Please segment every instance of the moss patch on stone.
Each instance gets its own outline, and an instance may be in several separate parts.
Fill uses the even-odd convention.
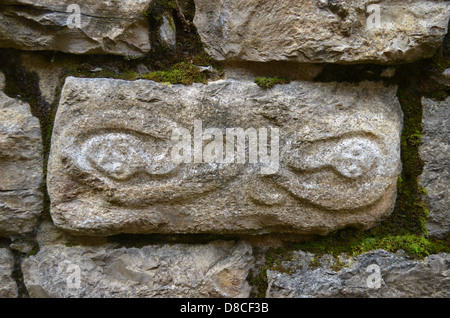
[[[250,285],[252,286],[250,297],[255,298],[265,298],[265,296],[268,284],[267,277],[267,270],[273,270],[282,273],[292,274],[293,272],[283,266],[283,261],[287,261],[292,260],[292,251],[285,248],[279,248],[275,249],[272,249],[267,252],[255,252],[254,255],[256,259],[259,258],[264,257],[265,263],[255,269],[250,271],[248,280]]]
[[[286,78],[272,77],[257,77],[254,82],[260,87],[265,89],[269,89],[275,86],[275,85],[286,84],[290,83],[290,80]]]
[[[353,233],[347,236],[340,231],[340,235],[324,238],[320,240],[300,245],[294,245],[289,248],[287,252],[298,249],[308,251],[317,255],[330,254],[335,257],[344,253],[350,256],[354,256],[366,253],[374,250],[381,249],[394,253],[402,249],[408,255],[414,258],[421,259],[432,254],[444,252],[450,252],[450,243],[445,241],[426,237],[422,235],[416,235],[412,234],[402,235],[371,236],[364,233]]]
[[[145,74],[141,76],[144,79],[152,80],[158,82],[177,84],[190,85],[195,82],[207,84],[206,74],[201,72],[199,68],[194,65],[183,62],[177,64],[173,66],[169,69],[164,71],[156,71]]]

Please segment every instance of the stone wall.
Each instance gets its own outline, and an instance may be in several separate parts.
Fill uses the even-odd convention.
[[[449,1],[287,0],[158,0],[102,1],[53,0],[3,0],[0,7],[0,297],[165,297],[217,298],[226,297],[449,297],[450,247],[448,205],[448,140],[450,44],[449,30],[450,8]]]

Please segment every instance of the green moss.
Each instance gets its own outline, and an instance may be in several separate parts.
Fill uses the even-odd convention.
[[[338,272],[344,268],[347,267],[349,267],[349,265],[341,260],[341,258],[337,257],[334,261],[332,265],[330,267],[333,271]]]
[[[190,85],[195,82],[200,83],[207,83],[206,77],[205,73],[202,73],[199,68],[194,65],[183,62],[177,64],[173,66],[169,69],[165,71],[156,71],[152,72],[142,75],[143,79],[153,80],[153,81],[166,83],[177,84]]]
[[[314,256],[311,262],[308,264],[308,268],[311,270],[313,270],[320,267],[320,261],[319,257],[315,256]]]
[[[442,72],[446,70],[448,68],[450,68],[450,59],[447,58],[443,56],[442,48],[441,51],[436,54],[435,55],[433,58],[433,64],[436,67],[437,71]]]
[[[139,74],[137,72],[133,71],[127,71],[118,75],[119,80],[120,79],[127,80],[135,80],[139,78]]]
[[[291,269],[286,269],[283,265],[283,261],[292,261],[293,254],[291,250],[284,248],[279,248],[268,251],[265,255],[265,263],[256,270],[250,271],[248,280],[250,285],[252,289],[251,297],[256,298],[264,298],[267,290],[267,271],[272,270],[283,273],[289,274],[293,274],[294,271]],[[262,256],[260,255],[256,255],[255,258]]]
[[[282,84],[286,84],[290,83],[290,80],[286,78],[272,77],[257,77],[255,80],[255,82],[258,86],[262,88],[267,89],[274,87],[276,85]]]
[[[349,229],[337,233],[314,241],[301,244],[292,244],[283,249],[278,249],[270,251],[266,257],[266,262],[257,275],[253,279],[253,283],[257,286],[267,286],[267,270],[274,270],[281,273],[292,274],[295,270],[283,267],[283,261],[292,260],[293,251],[306,251],[314,254],[314,257],[308,265],[309,270],[313,270],[321,266],[320,257],[326,254],[330,254],[335,258],[333,264],[329,267],[336,272],[349,265],[340,259],[339,255],[344,254],[351,256],[355,256],[369,252],[374,250],[381,249],[394,253],[401,250],[411,257],[418,259],[422,259],[432,254],[441,253],[450,253],[450,242],[447,240],[443,240],[428,238],[422,235],[409,234],[403,235],[370,236],[370,232],[364,233]]]
[[[252,287],[250,297],[253,298],[265,298],[265,296],[267,288],[267,269],[263,268],[261,268],[261,269],[257,271],[251,270],[249,271],[248,282],[251,287]]]
[[[404,250],[407,254],[416,258],[423,258],[431,254],[433,254],[450,251],[450,243],[440,240],[431,239],[421,236],[409,234],[409,235],[379,237],[381,238],[368,238],[359,244],[352,247],[353,255],[365,253],[372,250],[383,249],[392,252],[396,252],[399,250]]]
[[[373,231],[376,236],[391,235],[406,235],[411,234],[427,236],[427,232],[425,226],[428,215],[428,210],[423,200],[424,189],[419,185],[418,178],[423,170],[423,163],[419,154],[423,128],[422,123],[423,110],[421,100],[422,96],[433,98],[442,99],[447,96],[446,89],[434,80],[432,75],[439,71],[439,66],[436,61],[443,60],[442,52],[438,51],[432,59],[401,67],[397,70],[396,83],[399,87],[397,95],[404,114],[404,125],[401,138],[401,156],[403,167],[401,177],[397,185],[398,193],[395,210],[391,217],[387,220],[377,229]]]

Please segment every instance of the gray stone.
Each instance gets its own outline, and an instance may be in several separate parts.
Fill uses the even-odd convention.
[[[14,267],[14,258],[12,254],[9,250],[4,248],[0,248],[0,298],[18,298],[18,291],[17,286],[12,276]]]
[[[267,297],[276,298],[315,298],[366,297],[370,298],[437,297],[450,298],[450,254],[441,254],[431,255],[423,260],[410,259],[401,253],[394,254],[383,250],[378,250],[354,257],[348,257],[342,254],[339,260],[329,255],[313,262],[314,258],[313,254],[301,252],[296,253],[293,261],[286,261],[283,265],[288,267],[292,274],[278,272],[271,270],[267,271],[268,283]]]
[[[36,240],[38,244],[41,249],[48,245],[54,245],[58,244],[69,245],[71,244],[69,236],[70,235],[56,228],[52,222],[48,220],[43,220],[39,224],[37,230],[36,236]]]
[[[43,50],[58,51],[77,54],[114,54],[128,56],[142,56],[150,50],[148,23],[144,13],[153,0],[133,0],[123,1],[115,0],[109,1],[81,0],[3,0],[0,5],[0,47],[13,48],[25,50]]]
[[[9,246],[10,249],[24,254],[28,254],[33,252],[33,251],[37,246],[37,244],[31,236],[31,235],[27,234],[25,235],[14,235],[10,237],[11,242]]]
[[[170,48],[175,49],[176,47],[176,31],[174,22],[172,16],[168,16],[164,14],[162,18],[163,22],[161,26],[159,31],[160,33],[160,40],[162,44]]]
[[[79,65],[75,60],[76,57],[72,59],[71,57],[65,55],[63,63],[55,63],[50,59],[44,55],[43,55],[38,52],[24,51],[20,53],[21,66],[29,72],[33,72],[33,74],[37,75],[36,83],[39,87],[40,94],[44,101],[50,105],[54,103],[59,93],[60,87],[68,68],[73,68]]]
[[[450,199],[449,187],[450,181],[450,124],[450,98],[440,102],[426,98],[422,98],[423,110],[423,127],[422,142],[419,148],[419,152],[421,157],[424,162],[424,169],[422,174],[419,179],[421,185],[426,189],[427,193],[425,197],[429,211],[429,218],[426,225],[429,235],[443,237],[450,232],[450,211],[449,213]]]
[[[5,87],[5,77],[3,73],[1,71],[0,74],[0,90],[3,91]]]
[[[450,68],[448,68],[442,73],[445,78],[450,79]]]
[[[139,64],[136,68],[136,72],[141,75],[144,74],[149,73],[150,71],[150,70],[147,66],[143,64]]]
[[[380,76],[383,77],[387,77],[389,78],[394,76],[395,75],[396,69],[394,68],[390,67],[385,69],[381,72]]]
[[[0,211],[0,236],[8,236],[32,231],[43,208],[43,197],[40,189],[43,179],[42,142],[39,120],[31,115],[29,105],[16,99],[12,99],[0,91]]]
[[[448,69],[447,69],[443,72],[435,72],[430,75],[431,79],[435,80],[438,84],[442,85],[450,89],[450,68]]]
[[[431,57],[435,51],[440,46],[447,31],[450,14],[450,5],[449,1],[401,0],[357,0],[351,1],[337,0],[329,1],[307,0],[195,0],[196,12],[194,23],[207,50],[212,57],[218,60],[249,61],[261,62],[274,61],[291,61],[311,63],[374,63],[391,64],[415,61],[422,58]],[[376,17],[379,11],[379,23]]]
[[[94,247],[69,247],[57,245],[42,248],[36,255],[24,260],[22,267],[25,285],[31,297],[50,297],[109,298],[118,297],[123,298],[194,297],[249,297],[250,288],[246,280],[253,261],[251,246],[245,243],[223,242],[214,242],[206,245],[169,245],[147,246],[140,248],[114,248],[110,246]]]
[[[223,80],[208,84],[168,85],[142,80],[132,82],[108,79],[84,79],[68,77],[64,86],[54,126],[49,162],[47,183],[51,202],[51,214],[56,226],[80,235],[110,235],[120,233],[247,233],[290,232],[304,234],[323,234],[348,226],[367,229],[389,215],[395,203],[397,177],[400,170],[400,135],[402,127],[402,115],[396,95],[396,87],[386,87],[381,83],[365,82],[358,84],[294,82],[265,90],[250,81]],[[230,128],[240,128],[247,131],[253,142],[236,142],[224,136]],[[178,131],[186,134],[185,160],[180,163],[173,155],[181,155]],[[214,137],[201,134],[203,128],[216,128]],[[260,154],[253,149],[259,144]],[[229,149],[236,150],[233,157]]]
[[[57,244],[69,246],[73,246],[78,245],[94,247],[95,246],[100,246],[108,244],[108,237],[102,236],[92,237],[94,236],[74,236],[67,232],[56,227],[51,220],[45,219],[40,221],[36,231],[35,242],[40,248],[50,245],[57,245]],[[33,245],[33,249],[35,249],[37,245]]]

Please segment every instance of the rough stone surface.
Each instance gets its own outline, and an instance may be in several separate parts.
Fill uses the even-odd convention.
[[[450,79],[450,68],[448,68],[443,72],[443,76],[448,79]]]
[[[268,284],[267,297],[279,298],[361,297],[380,298],[421,297],[441,297],[446,298],[450,297],[450,254],[438,254],[429,256],[424,261],[410,259],[399,253],[395,254],[382,250],[378,250],[352,258],[341,255],[338,260],[327,254],[318,260],[319,264],[313,263],[314,255],[309,253],[299,252],[295,254],[294,261],[282,264],[295,273],[289,274],[270,270],[267,272]],[[338,263],[341,268],[337,271],[333,268]]]
[[[42,195],[40,188],[43,179],[42,144],[39,120],[31,115],[29,105],[16,99],[12,99],[0,91],[0,208],[0,236],[9,236],[15,234],[30,232],[33,228],[42,210]]]
[[[130,0],[124,1],[116,0],[108,1],[86,0],[3,0],[0,4],[0,47],[15,48],[25,50],[45,50],[58,51],[77,54],[113,54],[129,56],[139,56],[147,53],[150,49],[148,26],[147,20],[143,13],[153,0]],[[76,18],[77,10],[69,5],[79,5],[80,20]]]
[[[348,226],[368,229],[392,211],[396,195],[396,182],[400,167],[399,143],[402,126],[402,115],[394,87],[386,87],[381,83],[366,82],[353,84],[294,82],[265,90],[250,81],[223,80],[204,85],[165,85],[142,80],[132,82],[106,79],[80,79],[68,77],[64,86],[54,126],[48,170],[48,188],[51,199],[51,215],[57,226],[77,234],[88,235],[109,235],[121,232],[134,233],[245,233],[292,232],[303,234],[325,233]],[[226,129],[237,127],[250,132],[254,129],[258,142],[252,142],[253,147],[259,143],[263,155],[265,146],[270,149],[270,159],[266,162],[261,154],[250,161],[250,150],[246,149],[245,157],[237,150],[234,160],[227,164],[207,159],[207,154],[219,153],[221,144],[229,159],[227,148],[243,148],[232,141],[224,145]],[[179,150],[178,137],[173,139],[176,129],[186,129],[187,138],[198,141],[202,129],[195,125],[195,120],[202,120],[202,128],[217,128],[214,137],[203,135],[203,144],[194,141],[193,156],[185,163],[176,163],[171,156]],[[265,139],[263,128],[271,140]]]
[[[164,15],[163,14],[162,20],[163,18],[163,22],[160,28],[160,40],[162,44],[170,48],[175,49],[176,47],[176,31],[174,22],[172,16]]]
[[[250,288],[246,279],[253,260],[251,247],[245,243],[223,242],[214,242],[206,245],[169,245],[147,246],[139,248],[85,247],[68,247],[60,245],[49,246],[40,250],[37,255],[30,257],[24,261],[22,267],[25,285],[31,297],[78,297],[83,298],[142,297],[249,297]]]
[[[64,58],[64,64],[55,63],[47,57],[37,52],[23,51],[20,55],[21,65],[28,71],[32,72],[37,75],[36,83],[39,85],[40,94],[42,98],[47,104],[52,105],[55,101],[59,92],[60,86],[67,68],[74,67],[75,63],[67,54]]]
[[[37,247],[37,243],[34,242],[30,234],[20,235],[14,235],[10,237],[11,243],[10,242],[9,247],[12,251],[16,251],[25,254],[32,253],[35,248]]]
[[[0,74],[0,89],[2,92],[5,86],[5,77],[3,73],[1,71]]]
[[[264,62],[277,60],[313,63],[361,63],[370,62],[388,64],[413,61],[431,56],[440,45],[447,31],[450,14],[450,5],[449,1],[399,0],[383,0],[379,1],[365,0],[348,1],[338,0],[322,1],[308,0],[195,0],[196,12],[194,23],[208,52],[217,60],[239,60]],[[380,24],[370,27],[376,23],[374,5],[379,7]]]
[[[4,248],[0,248],[0,298],[14,298],[18,297],[18,293],[17,286],[13,278],[12,279],[14,264],[14,259],[12,254],[9,250]]]
[[[424,170],[420,178],[420,184],[426,189],[427,194],[425,199],[428,205],[429,213],[429,218],[426,226],[429,235],[442,237],[450,232],[450,214],[449,210],[450,202],[450,194],[449,190],[450,178],[450,128],[449,124],[450,120],[450,98],[440,102],[425,98],[422,99],[423,109],[423,126],[422,143],[419,149],[420,155],[424,163]]]

